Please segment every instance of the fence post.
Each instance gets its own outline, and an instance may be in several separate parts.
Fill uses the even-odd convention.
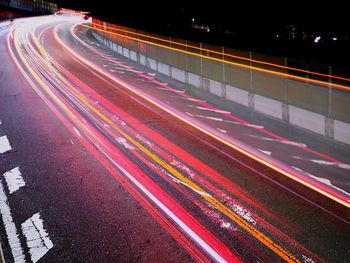
[[[249,52],[250,62],[250,88],[248,98],[248,105],[250,110],[254,110],[254,93],[253,82],[253,78],[252,61],[252,52]]]
[[[222,47],[222,61],[223,59],[222,66],[222,88],[221,97],[226,98],[226,76],[225,67],[226,69],[225,60],[225,49],[226,48]]]
[[[328,114],[325,118],[325,135],[328,137],[333,139],[334,137],[334,126],[333,109],[332,111],[333,105],[333,99],[332,76],[332,68],[333,67],[329,66],[328,73],[329,77],[328,82]]]
[[[284,101],[282,104],[282,118],[285,122],[289,123],[289,111],[288,94],[288,77],[285,77],[284,90]],[[284,68],[285,66],[284,73],[287,74],[288,74],[288,68],[287,70],[288,63],[287,58],[284,58]]]
[[[203,58],[202,43],[200,43],[200,87],[203,89],[205,89],[204,84],[203,69]]]
[[[185,52],[186,50],[185,55],[185,83],[188,84],[189,82],[189,78],[188,74],[189,76],[188,61],[188,43],[186,39],[185,42]]]

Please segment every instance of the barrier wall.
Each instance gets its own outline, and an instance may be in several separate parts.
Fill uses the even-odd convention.
[[[93,18],[92,29],[93,36],[98,40],[106,44],[120,54],[147,67],[187,84],[191,87],[207,91],[215,95],[291,124],[304,128],[344,143],[350,144],[350,79],[342,78],[323,73],[312,72],[308,70],[294,68],[288,65],[289,61],[285,59],[201,44],[178,39],[169,38],[103,22]],[[331,68],[327,68],[327,73],[331,73]]]

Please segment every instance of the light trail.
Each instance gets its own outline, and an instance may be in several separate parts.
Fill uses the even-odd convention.
[[[161,178],[203,211],[215,211],[226,224],[233,224],[254,238],[256,242],[263,245],[280,259],[289,262],[300,262],[305,255],[318,258],[292,239],[237,201],[236,197],[253,206],[260,212],[267,212],[263,207],[256,204],[239,187],[223,176],[133,117],[77,78],[49,54],[40,41],[44,34],[49,35],[47,26],[36,36],[34,32],[36,28],[50,24],[50,19],[43,19],[42,24],[32,25],[18,25],[7,39],[7,44],[15,63],[25,78],[49,107],[72,133],[113,175],[132,195],[188,252],[195,260],[206,262],[213,259],[219,262],[236,262],[240,260],[233,250],[212,231],[186,210],[186,206],[166,191],[154,178]],[[86,59],[80,56],[59,38],[55,27],[54,35],[56,40],[72,55],[86,64],[85,68],[103,78],[106,83],[111,82],[110,86],[115,86],[133,89],[133,87],[113,77]],[[140,93],[133,91],[147,102],[160,108],[209,135],[211,133],[183,118],[162,105]],[[242,207],[243,213],[233,209],[234,205]],[[240,236],[238,232],[228,231],[231,236]],[[224,138],[210,136],[224,143]],[[235,146],[241,153],[246,151],[239,146]],[[222,221],[211,219],[218,224]],[[123,141],[114,140],[123,137]],[[252,214],[250,219],[246,214]],[[59,24],[63,20],[57,20]],[[152,149],[148,148],[152,144]]]
[[[148,187],[139,184],[145,180],[146,175],[142,175],[138,180],[134,175],[143,174],[141,170],[125,158],[121,159],[122,153],[118,153],[117,149],[107,141],[107,139],[97,135],[100,131],[85,127],[80,120],[79,113],[68,103],[56,92],[50,89],[50,84],[40,78],[41,73],[31,66],[31,59],[26,60],[27,56],[22,52],[23,46],[19,47],[19,41],[15,33],[14,43],[18,54],[22,62],[30,73],[30,78],[17,60],[8,39],[8,45],[14,60],[28,81],[32,84],[34,89],[44,98],[44,100],[50,107],[70,129],[79,140],[83,140],[81,133],[83,130],[85,135],[99,150],[103,152],[106,158],[116,164],[118,169],[138,186],[144,193],[152,194],[149,196],[165,213],[170,213],[169,215],[196,243],[218,262],[239,262],[238,257],[236,256],[194,219],[183,209],[167,194],[152,182],[148,180],[148,183],[144,182]],[[207,261],[204,256],[201,256],[201,252],[187,241],[185,244],[185,248],[194,258],[198,258],[205,262]],[[70,119],[79,130],[80,136],[77,136],[75,129],[63,115],[57,111],[55,107],[46,97],[48,95]],[[188,238],[172,227],[170,233],[174,233],[182,238],[181,245]],[[125,170],[119,163],[125,164],[125,167],[132,167],[132,176],[129,172],[125,174]],[[46,96],[36,86],[31,79],[32,76],[46,93]],[[47,61],[43,60],[44,65],[43,70],[46,66],[50,69],[45,73],[49,74],[52,73]],[[35,50],[30,52],[33,56],[38,55]],[[36,61],[36,67],[41,64],[40,59]],[[163,215],[160,220],[168,221]],[[167,207],[172,207],[172,213]],[[29,47],[33,48],[29,42]],[[106,160],[101,163],[106,164]],[[59,78],[59,75],[54,76]],[[115,168],[113,173],[115,175]]]
[[[173,41],[164,38],[156,37],[150,35],[134,32],[129,30],[125,30],[108,26],[101,25],[96,23],[92,22],[92,26],[88,26],[86,23],[81,25],[95,29],[95,26],[99,26],[104,28],[113,30],[121,32],[127,34],[130,34],[151,39],[160,41],[166,43],[170,45],[176,45],[184,47],[188,50],[188,48],[198,50],[200,53],[205,52],[215,54],[221,57],[228,57],[242,60],[259,64],[264,65],[270,66],[286,70],[290,70],[303,73],[319,76],[325,77],[329,79],[336,79],[350,82],[350,79],[338,76],[331,75],[297,68],[293,67],[278,65],[280,64],[271,63],[264,61],[252,59],[227,53],[220,52],[213,50],[205,48],[200,48],[200,47],[182,43],[181,42]],[[99,28],[97,29],[109,33],[113,33],[104,29]],[[126,35],[122,36],[127,37]]]
[[[330,87],[339,89],[347,91],[350,91],[350,87],[349,86],[333,83],[327,81],[323,81],[302,77],[290,74],[261,68],[250,65],[247,65],[235,62],[229,61],[200,54],[160,44],[146,40],[143,40],[138,38],[116,33],[104,30],[104,29],[89,26],[85,24],[81,24],[82,26],[94,29],[110,34],[118,36],[136,41],[170,50],[197,57],[225,64],[234,66],[245,69],[253,70],[259,72],[266,73],[270,75],[278,76],[284,78],[294,79],[299,81],[311,83],[320,85],[328,88]],[[320,76],[326,76],[332,78],[329,75],[301,70],[298,70],[303,72]],[[350,81],[350,80],[340,77],[334,77],[342,80]],[[261,64],[261,62],[256,61],[256,62]],[[288,67],[285,68],[288,69]]]
[[[350,208],[350,201],[349,196],[343,193],[329,187],[312,178],[308,178],[294,169],[279,162],[266,155],[262,155],[260,151],[254,150],[250,147],[230,137],[225,136],[225,134],[218,134],[200,122],[188,118],[180,112],[171,108],[164,103],[142,92],[137,90],[129,84],[124,82],[120,79],[101,68],[97,65],[80,56],[61,41],[61,45],[65,47],[70,52],[80,60],[93,69],[119,85],[121,85],[135,94],[143,98],[147,101],[200,131],[208,135],[250,158],[258,162],[299,183],[348,208]],[[123,65],[107,57],[88,45],[78,38],[71,27],[71,33],[80,43],[111,62],[123,67]],[[332,161],[341,163],[343,163],[335,159],[311,149],[294,145],[294,146]],[[290,141],[280,136],[272,133],[264,129],[258,129],[259,131],[284,141]],[[225,116],[245,124],[249,124],[247,122],[229,114],[223,114]],[[198,101],[197,103],[201,104],[210,109],[215,109],[215,108],[203,102]],[[153,79],[149,81],[152,81],[160,85],[162,84]],[[163,88],[171,89],[170,87],[162,85],[165,87]],[[135,73],[141,76],[144,74]],[[186,97],[189,95],[181,94]]]

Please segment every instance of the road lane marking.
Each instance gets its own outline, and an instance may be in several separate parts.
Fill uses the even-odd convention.
[[[271,156],[272,152],[263,150],[259,148],[257,148],[257,149],[267,155]]]
[[[10,194],[18,190],[22,187],[25,186],[25,183],[22,176],[18,166],[15,168],[3,174],[4,177],[6,181],[9,191]]]
[[[196,117],[196,116],[189,112],[185,112],[186,114],[194,118]]]
[[[294,166],[292,166],[292,168],[303,174],[316,180],[322,183],[332,187],[347,195],[350,195],[350,193],[338,187],[333,185],[329,179],[323,178],[318,177],[311,174],[310,173],[299,168]]]
[[[2,125],[2,121],[0,119],[0,125]]]
[[[27,220],[21,225],[23,234],[26,237],[27,243],[31,257],[31,260],[35,263],[47,253],[53,246],[53,244],[43,226],[43,222],[40,217],[40,213],[37,213]]]
[[[20,242],[15,223],[14,223],[10,208],[8,204],[8,200],[6,195],[4,191],[4,188],[2,182],[0,182],[0,211],[5,229],[12,255],[15,263],[22,263],[26,262],[23,250]]]
[[[73,127],[74,130],[79,137],[82,137],[81,133],[79,131],[76,127]]]
[[[292,158],[299,160],[303,160],[312,162],[318,164],[322,165],[331,166],[343,169],[350,170],[350,164],[342,163],[333,162],[317,159],[310,159],[297,156],[292,156]]]
[[[211,120],[218,121],[222,122],[224,120],[222,118],[210,117],[210,116],[196,115],[196,117],[204,118],[207,119]]]
[[[227,134],[227,131],[219,128],[216,129],[225,134]]]
[[[115,138],[115,139],[118,143],[122,145],[127,149],[131,150],[135,150],[135,147],[133,145],[129,144],[127,140],[126,139],[122,137],[117,137],[119,138]]]
[[[305,148],[307,148],[307,146],[306,144],[292,141],[276,139],[268,137],[264,137],[252,135],[248,135],[251,137],[260,139],[266,141],[277,142],[288,145],[300,147]]]
[[[201,110],[210,111],[218,113],[227,114],[231,114],[231,112],[222,110],[214,109],[212,109],[204,107],[198,106],[194,106],[190,105],[190,107],[194,107]]]
[[[0,154],[7,152],[11,150],[12,150],[12,148],[6,135],[0,137]]]

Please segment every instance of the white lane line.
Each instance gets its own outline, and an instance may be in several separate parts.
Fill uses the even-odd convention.
[[[79,131],[76,127],[73,127],[74,131],[76,132],[79,137],[82,137]]]
[[[343,193],[347,194],[345,195],[350,195],[350,193],[344,190],[333,185],[329,179],[321,178],[313,175],[297,167],[293,166],[291,167],[296,170],[302,174],[312,178],[322,183],[332,187]]]
[[[307,145],[306,144],[292,141],[282,140],[272,138],[268,137],[262,137],[253,135],[249,135],[250,137],[257,138],[262,140],[274,142],[278,142],[284,144],[294,146],[298,146],[300,147],[307,148]]]
[[[135,150],[135,147],[133,145],[129,144],[127,140],[126,139],[122,137],[119,137],[114,139],[120,144],[123,145],[126,149]]]
[[[0,125],[2,125],[2,121],[0,119]]]
[[[12,150],[12,148],[6,135],[5,136],[1,136],[0,139],[0,154],[4,153],[8,151]]]
[[[225,134],[227,134],[227,131],[219,128],[216,129]]]
[[[156,76],[156,73],[147,73],[147,75],[155,77],[153,76]]]
[[[16,227],[13,221],[13,219],[10,208],[8,205],[8,200],[6,194],[5,194],[2,182],[0,182],[0,211],[5,229],[8,240],[8,242],[10,246],[12,255],[15,263],[22,263],[26,262],[25,259],[24,253],[19,239]]]
[[[43,226],[43,222],[41,218],[39,213],[37,213],[27,220],[21,225],[23,233],[27,240],[27,245],[29,249],[33,263],[35,263],[47,253],[53,246],[53,244]]]
[[[116,70],[110,69],[108,70],[111,72],[116,72]]]
[[[315,159],[311,159],[311,162],[313,162],[318,164],[330,166],[334,166],[340,168],[348,170],[350,170],[350,165],[348,164],[343,163],[339,163],[327,161]]]
[[[205,118],[211,120],[217,121],[221,121],[222,123],[223,119],[219,118],[211,117],[210,116],[196,115],[196,117]]]
[[[312,159],[304,158],[297,156],[292,156],[294,159],[303,160],[309,161],[315,163],[328,166],[332,166],[343,169],[350,170],[350,165],[345,163],[341,163],[333,162],[317,159]]]
[[[9,191],[10,194],[18,190],[22,187],[25,186],[25,183],[22,176],[18,166],[15,168],[3,174],[4,177],[6,181]]]
[[[197,106],[196,107],[196,108],[201,110],[210,111],[218,113],[228,114],[232,114],[230,113],[232,112],[226,111],[215,109],[211,109],[203,107]],[[192,104],[191,107],[193,107]]]
[[[272,152],[263,150],[259,148],[257,148],[257,149],[267,155],[271,156]]]
[[[194,118],[197,117],[189,112],[185,112],[186,114]]]

